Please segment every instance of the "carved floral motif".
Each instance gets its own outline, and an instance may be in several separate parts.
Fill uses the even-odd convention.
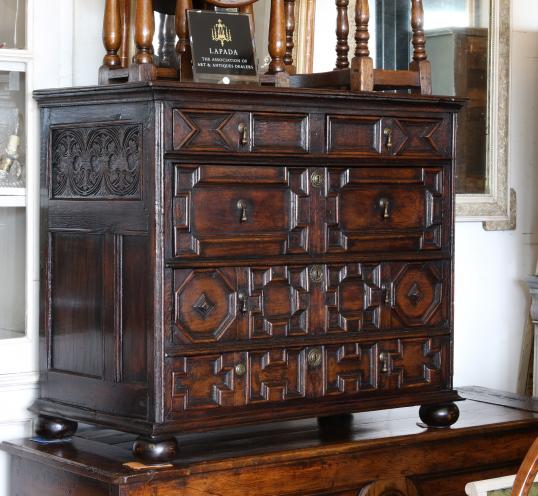
[[[52,170],[51,192],[54,199],[70,199],[94,197],[100,199],[119,198],[136,199],[140,197],[141,139],[141,125],[118,124],[101,127],[93,125],[85,127],[67,128],[57,128],[52,131],[52,144],[51,148]]]

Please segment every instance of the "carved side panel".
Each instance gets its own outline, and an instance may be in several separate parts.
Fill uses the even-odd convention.
[[[363,330],[376,330],[380,328],[381,320],[382,291],[381,286],[381,266],[377,264],[348,264],[344,265],[327,265],[327,279],[325,299],[325,332],[357,332]]]
[[[138,124],[90,124],[82,126],[62,126],[51,128],[51,165],[50,196],[54,199],[95,199],[99,200],[116,199],[141,199],[142,151],[142,126]]]
[[[306,253],[309,248],[310,202],[306,169],[299,168],[265,167],[193,166],[184,164],[175,166],[175,182],[173,202],[174,252],[175,257],[197,257],[281,255],[292,253]]]
[[[104,365],[105,313],[108,307],[105,297],[106,284],[103,266],[105,246],[105,236],[101,234],[73,233],[50,233],[50,257],[51,269],[50,292],[50,369],[100,379],[104,379]]]
[[[444,246],[448,246],[449,233],[447,225],[443,225],[444,170],[440,168],[379,168],[329,169],[329,186],[326,199],[325,226],[323,244],[325,253],[349,252],[358,253],[374,251],[429,250],[438,250]]]

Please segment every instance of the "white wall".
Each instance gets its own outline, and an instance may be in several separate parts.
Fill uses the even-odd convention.
[[[485,232],[477,223],[458,223],[456,230],[456,291],[455,384],[475,384],[510,391],[516,390],[523,331],[528,310],[528,298],[524,278],[534,272],[538,258],[538,20],[538,3],[534,0],[519,0],[512,3],[513,15],[510,103],[510,181],[517,194],[517,230],[512,232]]]
[[[485,232],[480,223],[456,223],[455,370],[454,385],[478,385],[516,392],[523,331],[528,310],[528,298],[524,278],[534,272],[538,258],[538,50],[538,2],[534,0],[519,0],[512,2],[513,15],[510,104],[510,183],[517,193],[518,212],[516,232]],[[315,50],[316,71],[329,70],[334,66],[334,39],[335,21],[333,2],[317,2],[316,19],[323,19],[323,25],[316,31]]]

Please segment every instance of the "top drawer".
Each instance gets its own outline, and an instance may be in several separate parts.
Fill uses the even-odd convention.
[[[438,114],[427,116],[398,117],[375,115],[334,115],[321,113],[261,112],[240,112],[225,110],[174,109],[172,113],[172,147],[174,151],[201,153],[227,153],[288,154],[303,155],[312,152],[341,156],[425,158],[450,158],[452,154],[452,122],[448,114]]]
[[[347,155],[381,156],[426,157],[448,158],[452,155],[451,144],[451,126],[450,121],[446,116],[424,117],[398,117],[327,115],[327,150],[328,154]]]
[[[302,113],[242,112],[191,110],[182,110],[174,109],[173,114],[173,149],[177,151],[198,152],[224,152],[291,153],[305,154],[310,151],[309,134],[309,115]]]

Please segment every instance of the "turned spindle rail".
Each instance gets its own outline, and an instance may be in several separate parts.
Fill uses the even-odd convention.
[[[271,0],[271,13],[269,30],[268,49],[271,60],[264,82],[280,86],[303,87],[348,87],[354,91],[367,91],[393,89],[407,89],[425,94],[431,94],[431,71],[426,52],[424,29],[424,12],[422,0],[411,0],[411,21],[413,57],[408,70],[393,71],[374,68],[369,49],[369,0],[357,0],[355,10],[355,36],[356,46],[353,58],[349,61],[349,0],[335,0],[337,20],[336,26],[336,59],[335,70],[328,73],[297,75],[293,60],[296,0]],[[106,0],[103,28],[103,41],[106,51],[99,77],[100,84],[127,81],[152,80],[163,78],[185,81],[192,81],[192,66],[186,10],[193,9],[193,0],[160,0],[160,4],[166,5],[166,12],[175,12],[175,33],[170,33],[171,22],[167,19],[163,20],[159,37],[161,45],[155,52],[161,56],[157,66],[152,44],[155,29],[153,0],[136,0],[134,27],[130,21],[131,0]],[[255,0],[206,0],[206,4],[218,7],[238,8],[242,12],[252,14]],[[176,40],[175,60],[171,60],[170,50],[165,47],[171,44],[170,35]],[[131,35],[137,50],[129,63],[128,50]]]

